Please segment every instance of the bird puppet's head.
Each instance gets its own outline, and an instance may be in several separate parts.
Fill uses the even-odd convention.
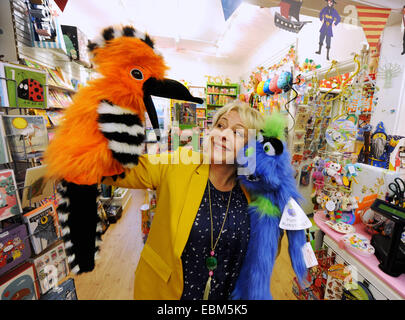
[[[142,120],[143,114],[147,111],[152,125],[155,129],[159,128],[157,114],[151,96],[156,96],[199,103],[203,103],[203,99],[193,97],[184,85],[174,80],[164,78],[167,68],[164,59],[156,49],[153,40],[146,34],[137,30],[131,26],[109,27],[104,29],[98,39],[89,42],[88,47],[91,52],[95,70],[102,76],[95,80],[101,86],[103,94],[108,98],[115,97],[113,103],[130,109],[140,115]]]

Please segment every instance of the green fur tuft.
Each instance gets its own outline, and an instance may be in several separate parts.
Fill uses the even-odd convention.
[[[263,136],[268,137],[272,137],[276,138],[280,140],[284,140],[285,135],[284,130],[287,124],[285,117],[279,113],[273,113],[265,119],[265,121],[263,129]]]
[[[272,203],[269,199],[263,196],[259,195],[260,196],[257,196],[255,200],[250,203],[249,206],[253,206],[257,207],[257,211],[264,215],[270,216],[274,216],[278,217],[280,216],[280,212],[279,208]]]

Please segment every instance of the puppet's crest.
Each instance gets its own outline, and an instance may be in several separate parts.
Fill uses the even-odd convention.
[[[154,50],[155,53],[161,55],[154,47],[154,43],[148,34],[137,30],[132,26],[111,26],[106,28],[101,32],[101,36],[92,41],[89,41],[88,46],[89,51],[92,52],[96,49],[108,46],[109,42],[115,39],[123,37],[128,37],[137,38],[142,41]]]
[[[286,120],[284,116],[283,116],[279,113],[272,113],[270,116],[265,119],[265,122],[262,130],[261,131],[262,135],[266,137],[271,137],[276,138],[280,140],[284,140],[284,130],[286,126]]]

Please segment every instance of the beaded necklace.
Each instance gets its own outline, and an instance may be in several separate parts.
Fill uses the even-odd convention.
[[[205,287],[203,299],[208,301],[208,297],[211,289],[211,282],[214,270],[216,269],[217,265],[217,259],[215,256],[215,249],[217,245],[223,230],[228,213],[231,198],[233,189],[230,191],[230,195],[228,201],[227,207],[223,223],[222,224],[220,231],[216,240],[215,245],[213,242],[213,223],[211,203],[210,188],[210,183],[208,179],[208,184],[209,206],[210,211],[211,231],[211,248],[210,255],[206,260],[206,265],[209,271],[209,276]]]

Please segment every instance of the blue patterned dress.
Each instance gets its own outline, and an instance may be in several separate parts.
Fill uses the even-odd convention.
[[[227,300],[232,292],[240,271],[247,249],[249,239],[250,227],[250,222],[247,207],[248,203],[244,194],[238,183],[233,190],[227,219],[221,236],[215,249],[215,256],[218,262],[217,268],[214,272],[210,290],[209,300]],[[205,261],[209,255],[211,250],[211,232],[208,191],[208,182],[207,186],[182,256],[184,283],[183,293],[181,299],[184,300],[202,300],[206,282],[208,278],[208,271]],[[229,198],[230,192],[222,192],[214,188],[210,182],[210,187],[213,222],[213,244],[216,240],[224,219]]]

